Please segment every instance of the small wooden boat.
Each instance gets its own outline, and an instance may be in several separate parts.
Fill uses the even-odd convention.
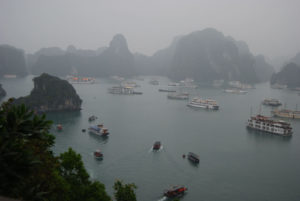
[[[108,136],[109,134],[108,130],[107,128],[103,128],[103,125],[101,124],[98,125],[90,126],[88,129],[90,133],[95,134],[101,136]]]
[[[90,116],[88,120],[91,121],[93,121],[97,119],[97,117],[93,115],[91,116]]]
[[[58,124],[56,127],[56,128],[58,131],[62,131],[63,128],[61,124]]]
[[[153,150],[159,150],[161,146],[161,142],[160,141],[156,141],[153,146]]]
[[[196,163],[198,164],[200,161],[199,156],[191,152],[188,153],[188,158],[191,162]]]
[[[94,157],[97,159],[103,159],[103,154],[100,149],[96,150],[94,153]]]
[[[172,187],[164,191],[164,195],[169,198],[171,198],[180,197],[184,195],[184,194],[187,190],[187,188],[183,186],[172,186]]]

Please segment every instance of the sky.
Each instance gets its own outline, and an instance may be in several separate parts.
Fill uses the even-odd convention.
[[[0,44],[8,44],[23,49],[28,53],[32,53],[43,47],[50,47],[57,46],[64,49],[71,44],[82,49],[95,49],[108,45],[114,35],[120,33],[124,35],[131,51],[151,55],[156,51],[169,45],[175,36],[183,35],[207,28],[214,28],[224,33],[225,36],[231,36],[237,40],[245,41],[254,55],[263,54],[269,59],[290,58],[300,51],[300,0],[0,0]]]

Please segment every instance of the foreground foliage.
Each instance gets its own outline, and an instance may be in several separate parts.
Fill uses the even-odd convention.
[[[34,200],[79,201],[87,200],[90,201],[107,201],[111,200],[105,190],[105,186],[97,181],[91,181],[88,174],[85,169],[80,155],[74,152],[71,148],[66,152],[56,158],[50,148],[53,146],[55,137],[49,133],[52,122],[47,120],[45,115],[36,115],[30,110],[23,105],[19,106],[12,105],[12,100],[2,104],[0,108],[0,195],[26,200]]]
[[[132,184],[123,184],[123,182],[119,180],[117,180],[116,182],[115,180],[114,187],[115,192],[114,194],[117,201],[136,201],[136,196],[134,190],[137,188],[135,184],[131,183]]]

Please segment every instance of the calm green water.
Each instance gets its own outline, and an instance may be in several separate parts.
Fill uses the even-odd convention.
[[[56,138],[56,143],[54,150],[57,154],[66,151],[69,146],[81,154],[87,169],[93,179],[98,179],[106,185],[108,191],[112,196],[112,186],[117,177],[127,183],[133,182],[138,186],[137,193],[138,201],[153,201],[162,200],[162,191],[172,185],[177,184],[186,185],[190,191],[181,199],[187,201],[201,200],[206,201],[238,201],[242,200],[257,201],[295,201],[300,199],[300,121],[290,121],[294,130],[294,135],[290,138],[250,132],[245,128],[245,123],[249,117],[251,108],[254,114],[259,111],[259,105],[262,99],[266,97],[278,98],[286,104],[288,108],[295,109],[297,103],[300,108],[300,96],[293,92],[270,89],[268,84],[258,85],[256,89],[251,90],[245,95],[225,94],[220,89],[204,88],[189,90],[194,95],[216,99],[221,107],[219,111],[194,110],[186,106],[187,101],[168,100],[165,94],[157,91],[169,82],[166,78],[159,78],[160,86],[149,85],[150,76],[143,81],[136,81],[142,86],[136,90],[144,92],[144,95],[127,96],[107,94],[107,89],[114,84],[103,78],[93,85],[74,85],[78,93],[83,100],[82,111],[73,113],[55,113],[47,116],[55,122],[63,124],[63,132],[52,131]],[[16,97],[29,94],[33,84],[30,76],[22,79],[4,79],[0,81],[10,96]],[[106,139],[81,132],[81,129],[86,128],[90,125],[87,118],[92,115],[100,117],[95,123],[103,123],[110,131],[111,135]],[[181,155],[190,151],[200,154],[200,164],[196,167]],[[151,152],[151,147],[155,140],[162,141],[163,150],[156,153]],[[104,159],[100,161],[95,160],[92,154],[94,150],[100,148],[104,154]],[[270,108],[262,107],[262,114],[270,115]]]

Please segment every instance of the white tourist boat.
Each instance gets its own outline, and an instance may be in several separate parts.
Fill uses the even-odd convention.
[[[292,128],[290,124],[290,123],[280,120],[274,120],[269,117],[268,117],[261,115],[255,115],[257,116],[252,116],[247,122],[247,128],[265,132],[278,135],[285,136],[291,136],[292,134]]]
[[[197,97],[193,98],[187,105],[187,106],[195,108],[201,108],[214,110],[218,110],[219,108],[219,107],[216,101],[212,99],[204,99]]]
[[[278,99],[270,98],[265,98],[262,102],[262,104],[270,106],[274,106],[274,107],[282,105],[282,104]]]

